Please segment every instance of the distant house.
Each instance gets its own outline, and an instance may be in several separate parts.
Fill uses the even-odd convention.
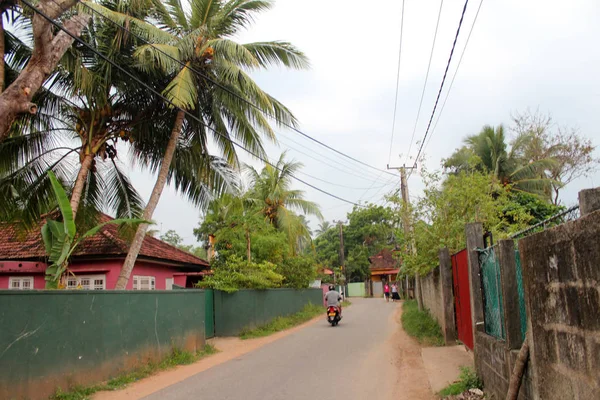
[[[204,260],[150,236],[146,236],[128,283],[126,289],[131,290],[170,290],[175,285],[190,288],[205,275],[210,274],[209,263]],[[69,267],[74,275],[68,277],[67,288],[72,289],[105,290],[115,288],[117,280],[129,248],[128,243],[119,237],[117,225],[106,225],[95,235],[84,240],[74,252]],[[19,232],[13,224],[0,224],[0,289],[26,290],[31,289],[43,289],[45,285],[44,274],[48,263],[39,228],[26,232]],[[102,216],[102,222],[109,220],[109,216]]]
[[[384,282],[390,282],[395,281],[399,270],[400,261],[395,258],[391,250],[383,249],[380,252],[373,256],[369,257],[370,267],[370,280],[371,292],[373,296],[381,296],[383,293],[383,288]]]

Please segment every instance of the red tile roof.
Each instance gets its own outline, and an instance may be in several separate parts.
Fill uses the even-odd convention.
[[[397,269],[399,265],[399,261],[393,257],[393,255],[391,251],[387,249],[383,249],[377,254],[373,256],[369,257],[369,262],[371,263],[370,268],[373,270],[393,270]]]
[[[40,228],[21,233],[15,224],[0,223],[0,259],[9,260],[15,260],[38,259],[46,257],[44,246],[41,237]],[[119,236],[118,227],[114,225],[106,225],[95,235],[86,239],[81,243],[72,256],[125,256],[128,252],[129,246],[127,242]],[[209,262],[179,249],[169,244],[148,235],[144,240],[139,256],[180,264],[208,267]],[[113,218],[105,215],[101,217],[101,222],[105,222]]]

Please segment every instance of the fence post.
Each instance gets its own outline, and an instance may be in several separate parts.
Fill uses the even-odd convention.
[[[578,197],[580,210],[580,214],[583,218],[583,216],[595,211],[600,210],[600,186],[599,188],[589,189],[583,190],[579,192]]]
[[[484,245],[483,240],[483,225],[480,223],[470,223],[465,226],[466,236],[466,241],[468,257],[469,277],[469,281],[471,296],[471,308],[473,328],[474,338],[476,338],[477,331],[485,331],[484,323],[483,300],[481,286],[481,281],[478,249],[482,249]]]
[[[478,331],[484,332],[485,328],[484,323],[483,300],[481,286],[480,266],[478,249],[482,249],[484,245],[483,240],[483,227],[482,223],[468,223],[465,227],[468,262],[469,282],[471,308],[471,312],[473,339],[474,359],[475,369],[481,377],[482,365],[482,360],[478,346]]]
[[[453,290],[453,285],[452,266],[450,254],[447,248],[439,249],[438,258],[439,256],[440,279],[441,283],[442,301],[443,321],[442,321],[445,340],[446,345],[453,343],[457,340],[457,333],[456,329]]]
[[[501,284],[506,337],[506,344],[509,349],[518,349],[522,345],[520,311],[516,271],[515,249],[513,240],[500,240],[498,244],[498,256],[501,274]]]

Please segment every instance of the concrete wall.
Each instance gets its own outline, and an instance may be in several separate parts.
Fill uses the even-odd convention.
[[[439,265],[427,275],[421,278],[421,286],[423,302],[424,307],[429,310],[431,314],[442,327],[444,318],[444,311],[442,301],[442,297],[440,273]]]
[[[510,378],[518,352],[518,350],[512,350],[508,349],[505,342],[497,339],[483,332],[478,332],[475,341],[475,353],[478,360],[478,374],[484,382],[485,391],[489,398],[500,399],[506,398]],[[519,394],[519,400],[526,400],[534,399],[532,392],[532,382],[530,369],[527,367]]]
[[[540,398],[545,400],[564,399],[576,399],[585,400],[600,399],[600,211],[595,211],[579,219],[520,240],[519,247],[521,254],[528,316],[528,330],[532,344],[531,357],[535,389]],[[581,206],[582,214],[589,209]],[[595,195],[600,196],[597,189]]]
[[[237,336],[245,329],[252,328],[268,323],[276,317],[289,315],[300,311],[309,303],[317,305],[323,304],[323,291],[319,289],[306,289],[302,290],[290,289],[273,289],[269,290],[240,290],[234,293],[227,293],[218,291],[214,291],[215,329],[216,336]]]
[[[205,292],[198,290],[180,291],[141,291],[137,292],[105,291],[0,291],[0,399],[46,399],[59,387],[65,389],[73,385],[85,385],[104,380],[153,360],[157,360],[167,355],[175,348],[196,351],[204,346]]]

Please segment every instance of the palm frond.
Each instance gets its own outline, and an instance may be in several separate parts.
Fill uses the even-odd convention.
[[[134,57],[138,60],[137,68],[145,72],[151,72],[155,70],[157,66],[162,71],[167,74],[171,74],[181,69],[179,50],[178,47],[168,44],[141,45],[134,51]]]
[[[192,110],[196,107],[196,103],[198,95],[197,87],[195,83],[193,72],[188,68],[182,68],[172,81],[168,84],[163,93],[172,103],[175,106],[187,110]]]
[[[273,41],[269,42],[258,42],[245,44],[243,45],[254,57],[262,68],[267,68],[271,66],[282,65],[289,68],[300,69],[306,69],[310,68],[310,63],[306,55],[290,43],[281,41]]]

